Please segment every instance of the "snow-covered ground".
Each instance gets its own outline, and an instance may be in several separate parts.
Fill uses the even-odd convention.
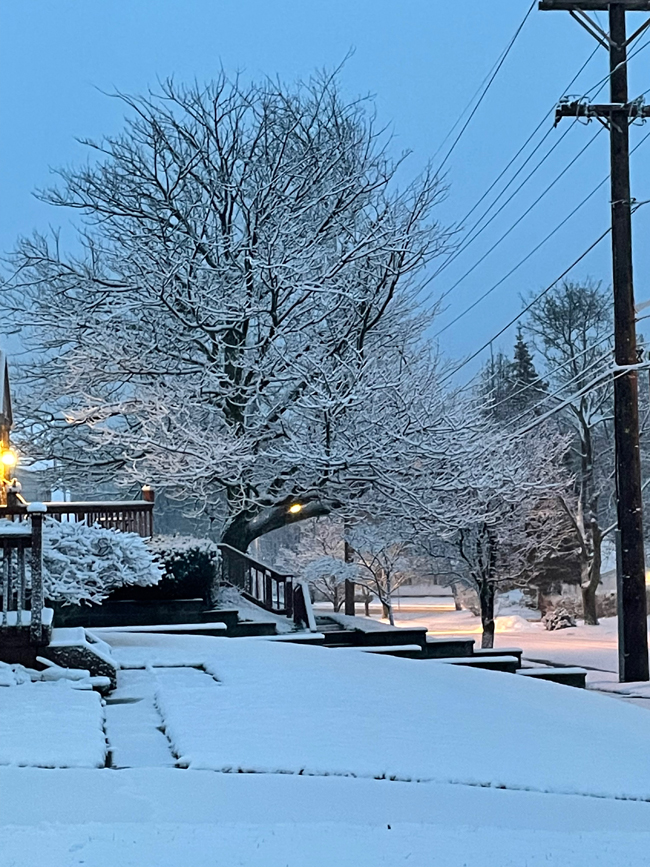
[[[578,627],[554,631],[547,631],[540,621],[526,619],[536,617],[534,612],[514,608],[505,610],[496,620],[495,648],[518,646],[524,650],[524,659],[531,662],[579,666],[587,669],[587,684],[589,688],[625,696],[633,696],[632,701],[650,709],[650,686],[646,684],[618,684],[617,618],[603,618],[598,626],[585,626],[580,620]],[[395,608],[395,621],[397,626],[424,626],[431,634],[441,637],[450,636],[475,638],[479,647],[481,631],[480,619],[467,610],[455,611],[452,599],[428,598],[402,598]],[[378,606],[373,606],[370,613],[375,620],[381,617]]]
[[[97,692],[74,689],[68,681],[27,683],[0,687],[0,765],[27,765],[49,768],[104,767],[106,747],[103,729],[103,712]]]
[[[349,778],[235,774],[158,769],[111,771],[46,771],[35,769],[0,769],[0,802],[4,826],[0,856],[1,867],[217,867],[467,867],[643,867],[650,863],[650,804],[448,785],[402,783]]]
[[[88,766],[53,769],[0,767],[1,867],[222,867],[326,867],[407,867],[605,867],[650,866],[650,735],[647,712],[597,694],[495,672],[464,669],[429,661],[391,658],[253,639],[105,632],[123,668],[118,674],[118,685],[104,709],[111,767],[95,769],[96,757],[56,763]],[[36,689],[71,698],[52,710],[44,730],[65,731],[68,719],[75,720],[77,696],[86,696],[101,713],[97,696],[60,684],[0,688],[0,698]],[[4,715],[16,730],[29,707],[19,702]],[[42,764],[35,743],[32,757],[23,754],[24,764]],[[73,754],[72,740],[86,737],[77,725],[67,745]]]

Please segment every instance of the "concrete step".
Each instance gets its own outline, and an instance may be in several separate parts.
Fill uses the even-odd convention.
[[[564,685],[580,688],[585,688],[587,671],[579,667],[549,667],[547,668],[519,668],[516,673],[520,675],[536,679],[545,680]]]
[[[470,638],[439,638],[431,636],[427,636],[423,654],[424,658],[432,659],[448,657],[471,657],[474,649],[474,640]]]
[[[102,605],[80,606],[66,606],[54,603],[54,623],[59,627],[77,627],[98,628],[125,625],[146,625],[188,623],[200,621],[205,605],[202,599],[159,600],[126,600],[105,601]]]
[[[214,623],[221,622],[225,624],[228,630],[235,628],[239,621],[239,614],[237,609],[220,609],[203,609],[199,615],[198,622]]]
[[[236,626],[228,629],[228,637],[233,637],[272,636],[277,634],[276,624],[272,622],[260,621],[239,621]]]
[[[371,653],[377,655],[395,656],[400,658],[419,659],[424,658],[422,648],[416,644],[411,645],[379,646],[348,647],[343,649],[353,652]]]
[[[472,657],[442,658],[435,660],[441,664],[450,664],[496,671],[504,672],[513,674],[518,672],[518,665],[517,658],[512,656],[494,656],[482,658]]]
[[[225,623],[219,622],[207,623],[171,624],[158,624],[152,625],[104,627],[101,631],[108,635],[116,633],[155,633],[170,634],[203,635],[222,637],[227,636],[227,627]]]
[[[507,648],[478,648],[474,650],[473,657],[486,658],[497,656],[513,656],[518,659],[519,667],[520,669],[522,666],[522,649],[509,647]]]

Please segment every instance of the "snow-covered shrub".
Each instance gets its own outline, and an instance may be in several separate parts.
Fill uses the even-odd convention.
[[[162,569],[155,562],[144,541],[139,535],[88,525],[84,522],[60,522],[53,519],[46,519],[43,526],[43,568],[44,596],[48,600],[65,604],[100,604],[117,588],[128,586],[147,586],[156,584],[162,577]]]
[[[574,617],[564,608],[558,608],[546,614],[542,620],[542,622],[547,630],[556,630],[578,626]]]
[[[161,535],[149,540],[147,545],[163,573],[162,579],[155,587],[129,592],[131,598],[167,599],[194,598],[199,597],[209,601],[217,573],[220,555],[216,544],[208,539],[177,535]],[[125,597],[126,589],[114,595]]]

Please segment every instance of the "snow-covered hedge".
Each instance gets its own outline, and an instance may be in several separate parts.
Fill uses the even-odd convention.
[[[138,598],[157,598],[162,599],[195,598],[199,597],[208,600],[211,596],[219,561],[219,552],[215,543],[209,539],[176,535],[155,536],[146,544],[163,571],[163,577],[159,584],[149,590],[137,592]]]
[[[69,523],[47,518],[44,523],[43,538],[44,593],[47,600],[69,604],[91,603],[99,604],[117,588],[128,586],[151,586],[160,581],[164,571],[154,560],[143,539],[137,534],[120,532],[95,526],[88,526],[85,522]]]

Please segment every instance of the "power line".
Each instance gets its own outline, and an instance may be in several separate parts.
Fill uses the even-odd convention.
[[[467,120],[445,156],[438,169],[440,173],[449,159],[486,96],[521,32],[525,24],[536,5],[537,0],[533,0],[525,15],[489,77],[484,89],[480,97],[471,112]],[[461,114],[461,118],[467,110],[467,107]],[[458,120],[454,126],[457,126]]]
[[[514,230],[537,205],[579,158],[600,133],[601,129],[596,134],[571,161],[524,213],[514,222],[506,232],[467,272],[442,295],[442,299],[449,294],[492,253],[495,248]],[[570,125],[567,129],[553,146],[545,155],[514,192],[476,233],[465,242],[444,267],[450,264],[470,246],[499,215],[528,182],[561,143],[574,125]],[[443,269],[442,267],[437,273],[439,274]],[[506,188],[501,192],[505,192]]]
[[[464,240],[458,249],[451,252],[442,264],[420,287],[419,293],[434,279],[460,256],[493,221],[514,198],[559,145],[569,130],[561,137],[496,213],[476,233],[475,231],[509,188],[542,145],[552,131],[551,128],[544,136],[510,180],[479,218],[468,231]],[[551,109],[545,116],[519,150],[494,181],[460,222],[464,222],[476,209],[525,149],[554,109]],[[614,72],[610,72],[584,93],[580,100],[584,99],[595,90],[595,99]],[[598,51],[599,45],[594,50],[582,65],[565,90],[567,92]],[[650,43],[650,39],[624,60],[624,65],[646,48]],[[455,288],[456,284],[443,294],[443,298]],[[530,212],[531,208],[524,213],[518,223]],[[642,96],[650,92],[649,88]],[[539,203],[539,198],[532,207]]]
[[[466,240],[462,242],[460,249],[450,252],[440,267],[424,281],[419,290],[419,293],[464,251],[471,241],[467,241],[468,236],[474,231],[520,174],[553,131],[552,126],[543,137],[499,194],[491,203],[481,216],[465,234]],[[523,144],[481,196],[459,222],[460,227],[464,224],[485,199],[514,164],[548,119],[553,115],[557,102],[555,102],[551,109],[544,115],[539,123]],[[598,51],[599,45],[594,50],[585,61],[564,90],[564,94],[569,90],[585,69]],[[539,167],[540,163],[529,176],[528,180]],[[564,139],[564,134],[560,139]],[[511,201],[512,197],[507,201]]]
[[[549,117],[553,115],[557,103],[554,103],[553,107],[545,114],[539,123],[523,144],[492,183],[460,221],[461,225],[471,216],[525,150],[529,143],[532,141]],[[599,46],[597,46],[580,68],[566,88],[564,92],[568,91],[579,77],[598,51]],[[534,155],[548,135],[552,132],[552,127],[538,145],[530,156]],[[526,162],[531,158],[529,157]]]
[[[591,199],[606,182],[607,178],[604,178],[583,200],[507,273],[449,322],[435,333],[434,339],[450,328],[477,306],[494,291],[513,275],[516,271],[535,255],[568,221]],[[502,242],[503,236],[497,243]]]
[[[436,338],[466,315],[501,285],[524,264],[588,202],[608,180],[610,175],[606,175],[592,191],[522,259],[503,277],[462,311],[452,320],[434,334],[432,339]],[[503,240],[530,211],[535,203],[528,210],[488,252],[487,256]],[[569,165],[563,171],[563,175],[575,160],[584,152],[601,132],[602,127]],[[649,131],[635,146],[630,153],[634,153],[650,136]],[[486,256],[485,256],[463,276],[461,280],[475,268]],[[447,292],[443,294],[443,298],[453,290],[457,284],[453,285]],[[645,202],[637,202],[635,210],[647,203]],[[562,175],[560,175],[551,183],[552,187]],[[493,339],[499,336],[503,332],[499,332]],[[543,192],[542,196],[547,193],[549,188]],[[490,345],[490,340],[483,349]]]
[[[461,362],[457,367],[441,380],[441,384],[447,381],[493,343],[497,339],[531,309],[533,305],[537,302],[549,292],[600,243],[611,233],[611,227],[609,227],[575,260],[563,271],[561,275],[537,295],[513,318],[477,350]]]

